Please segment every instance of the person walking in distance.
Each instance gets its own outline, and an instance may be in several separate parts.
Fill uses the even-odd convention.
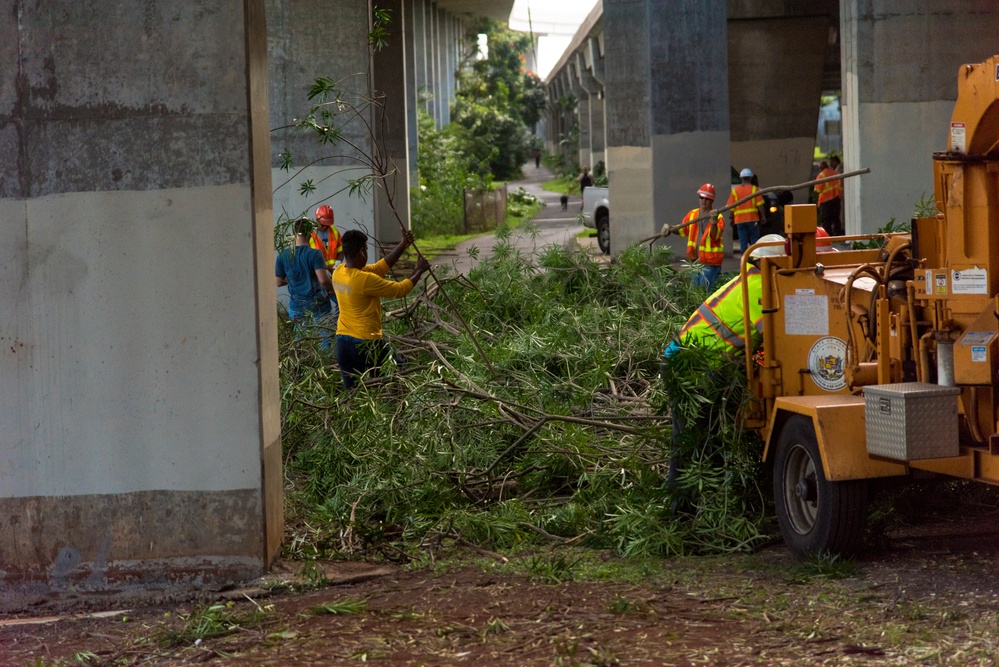
[[[699,207],[692,210],[685,216],[679,225],[664,225],[660,234],[665,237],[675,232],[686,239],[686,256],[692,262],[700,262],[702,269],[695,279],[695,284],[712,290],[719,275],[724,257],[724,220],[721,214],[709,217],[715,199],[716,189],[711,183],[705,183],[698,189]],[[705,218],[696,224],[683,225],[703,217]]]
[[[737,231],[740,245],[740,256],[749,247],[758,241],[760,237],[760,223],[763,218],[763,197],[753,197],[730,211],[729,219]],[[752,183],[753,173],[749,168],[744,168],[740,173],[740,184],[733,187],[726,205],[729,206],[742,199],[758,192],[758,187]]]
[[[368,235],[358,230],[350,230],[343,234],[342,243],[344,261],[333,272],[333,283],[340,307],[336,340],[337,360],[345,388],[351,390],[363,374],[382,365],[390,357],[390,351],[382,336],[382,316],[381,297],[400,298],[407,295],[430,266],[425,257],[419,257],[412,274],[402,281],[389,280],[384,277],[414,240],[412,232],[407,229],[398,245],[382,259],[372,264],[367,263]]]

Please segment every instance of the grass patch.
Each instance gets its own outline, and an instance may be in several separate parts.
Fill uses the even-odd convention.
[[[580,195],[580,188],[578,180],[564,176],[546,181],[541,184],[542,189],[546,191],[572,195]]]

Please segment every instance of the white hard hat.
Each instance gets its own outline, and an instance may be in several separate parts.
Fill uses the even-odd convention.
[[[784,255],[785,251],[783,243],[785,241],[784,237],[778,234],[768,234],[758,239],[760,243],[768,242],[781,243],[781,245],[775,245],[759,247],[755,248],[751,253],[750,258],[757,258],[767,256],[775,256]]]
[[[753,173],[749,168],[745,168],[741,170],[740,174],[740,178],[751,178],[753,177]]]

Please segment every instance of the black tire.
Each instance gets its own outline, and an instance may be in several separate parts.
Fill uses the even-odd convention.
[[[610,248],[609,217],[606,212],[601,212],[597,218],[596,225],[598,245],[603,254],[610,254]]]
[[[831,482],[826,480],[822,466],[812,420],[802,415],[794,415],[787,420],[779,435],[774,464],[774,496],[779,527],[786,546],[799,558],[806,558],[825,553],[847,556],[855,554],[862,546],[866,524],[868,500],[868,485],[866,480]]]

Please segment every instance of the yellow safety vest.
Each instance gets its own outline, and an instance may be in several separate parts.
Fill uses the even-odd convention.
[[[692,347],[735,353],[744,350],[744,325],[741,277],[736,277],[714,292],[691,316],[681,330],[678,337],[682,345]],[[750,320],[753,326],[752,339],[754,349],[762,342],[762,306],[760,302],[762,291],[761,273],[757,268],[751,268],[747,275]]]

